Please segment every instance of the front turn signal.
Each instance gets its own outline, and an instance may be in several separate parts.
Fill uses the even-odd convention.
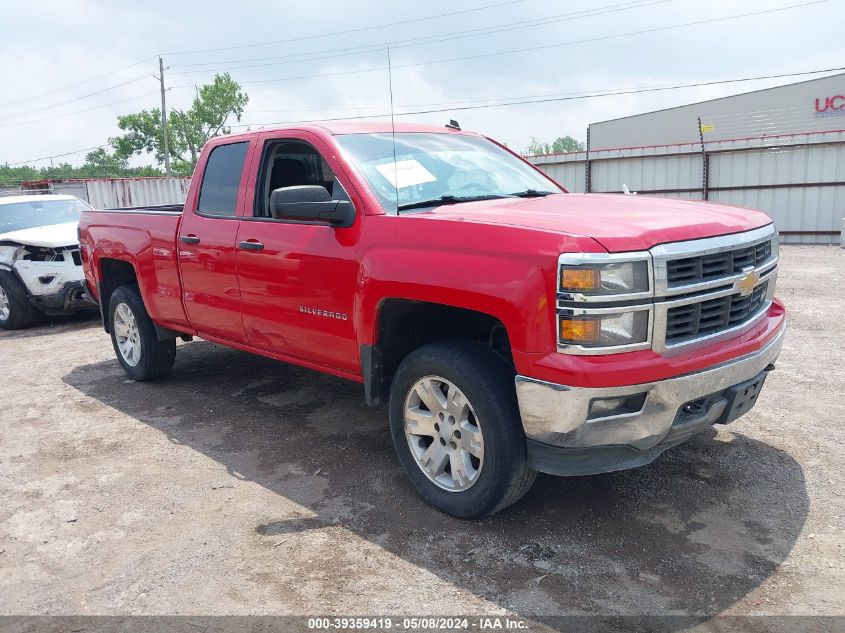
[[[595,290],[601,288],[601,275],[599,269],[581,268],[562,268],[561,273],[560,290],[573,291]]]
[[[601,334],[601,324],[599,320],[595,319],[576,319],[562,318],[560,321],[560,329],[561,341],[571,343],[590,343],[599,341]]]

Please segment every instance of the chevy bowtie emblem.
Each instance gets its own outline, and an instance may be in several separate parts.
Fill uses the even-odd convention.
[[[758,283],[760,278],[759,274],[752,270],[745,273],[743,277],[735,283],[735,290],[739,291],[741,296],[746,296],[751,293]]]

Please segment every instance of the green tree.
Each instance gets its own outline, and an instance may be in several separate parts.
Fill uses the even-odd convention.
[[[88,153],[80,171],[86,172],[88,177],[119,177],[125,175],[128,170],[128,159],[122,158],[110,153],[104,148],[98,148]]]
[[[529,156],[533,156],[549,154],[551,153],[551,148],[549,144],[541,142],[535,137],[532,136],[530,144],[524,151],[524,155]]]
[[[145,110],[135,114],[123,115],[118,117],[118,127],[127,132],[121,136],[109,138],[115,154],[120,159],[128,161],[130,157],[136,154],[151,153],[160,165],[165,161],[162,146],[161,109],[153,109]],[[174,142],[172,131],[169,131],[170,154],[174,156]]]
[[[188,110],[172,109],[168,116],[168,148],[174,173],[191,175],[202,147],[210,139],[219,135],[232,133],[226,124],[233,115],[239,122],[249,97],[227,73],[222,75],[216,75],[212,83],[197,88],[195,99]],[[126,133],[110,139],[117,158],[126,160],[133,155],[151,153],[159,165],[164,164],[163,136],[161,126],[161,109],[152,109],[118,117],[118,127]]]
[[[540,141],[536,138],[532,137],[530,144],[524,151],[524,155],[529,156],[544,155],[556,153],[564,153],[569,152],[584,151],[585,145],[568,135],[554,140],[552,144]]]
[[[160,177],[164,175],[161,169],[151,166],[130,167],[127,160],[119,157],[103,148],[99,148],[88,153],[83,164],[77,167],[67,163],[61,163],[51,166],[37,168],[29,166],[15,167],[7,165],[0,165],[0,186],[19,186],[22,182],[49,179],[61,180],[75,178],[110,178],[151,176]]]
[[[104,148],[99,148],[87,154],[86,159],[82,166],[76,169],[76,173],[74,177],[95,178],[147,177],[160,177],[165,175],[163,170],[149,165],[132,167],[128,165],[128,160],[108,151]]]
[[[36,180],[41,178],[39,170],[30,166],[11,166],[7,163],[0,166],[0,186],[13,186],[17,185],[21,182],[31,180]]]
[[[568,135],[563,137],[558,137],[552,144],[552,153],[561,153],[583,151],[585,150],[585,145],[571,136]]]

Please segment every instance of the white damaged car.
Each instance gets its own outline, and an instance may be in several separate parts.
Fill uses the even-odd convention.
[[[0,197],[0,329],[17,329],[27,327],[39,311],[52,316],[67,314],[80,310],[97,308],[86,293],[78,242],[77,227],[81,213],[93,208],[75,196],[39,194]]]

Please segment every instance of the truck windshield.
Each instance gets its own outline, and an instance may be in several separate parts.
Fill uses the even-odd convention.
[[[78,199],[50,199],[38,198],[35,199],[11,203],[4,203],[0,198],[0,234],[37,227],[74,222],[79,222],[81,211],[93,209],[87,203]]]
[[[339,134],[335,138],[377,195],[385,211],[392,213],[406,209],[419,209],[464,201],[516,196],[534,196],[563,192],[555,184],[516,157],[485,138],[451,133],[399,133],[395,135],[395,163],[393,137],[390,133]]]

